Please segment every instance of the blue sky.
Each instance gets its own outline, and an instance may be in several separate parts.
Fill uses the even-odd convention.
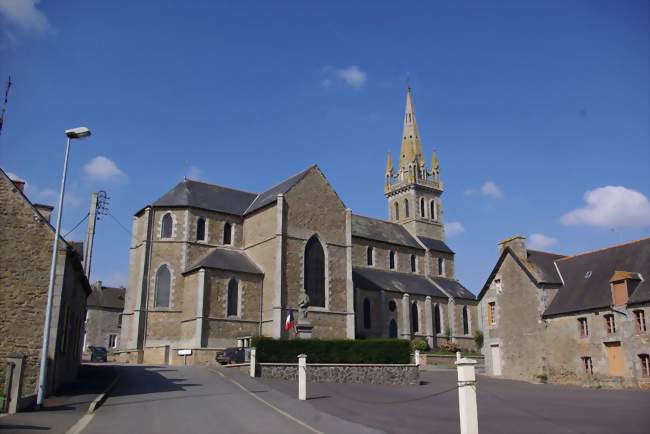
[[[387,151],[399,151],[407,76],[413,86],[415,107],[428,161],[433,148],[438,152],[445,189],[443,203],[451,247],[457,252],[457,277],[472,291],[478,292],[496,260],[498,240],[521,233],[538,248],[569,254],[650,235],[649,18],[648,1],[455,1],[399,2],[226,2],[128,1],[94,2],[0,0],[0,80],[11,74],[14,83],[0,141],[0,167],[27,181],[27,192],[35,201],[55,204],[62,163],[66,128],[87,124],[93,131],[91,139],[73,144],[63,228],[68,230],[86,214],[91,191],[108,190],[111,214],[129,228],[133,213],[168,190],[184,176],[258,192],[316,162],[349,208],[361,214],[384,218],[383,175]],[[93,268],[95,277],[114,284],[127,282],[129,235],[108,216],[98,224]],[[83,229],[72,236],[83,239]]]

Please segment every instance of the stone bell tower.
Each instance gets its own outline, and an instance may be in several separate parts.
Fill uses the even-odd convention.
[[[415,115],[411,87],[407,91],[405,113],[398,170],[394,171],[391,154],[389,152],[386,167],[384,192],[388,202],[388,211],[389,221],[399,223],[414,235],[444,240],[444,232],[441,196],[443,187],[440,177],[439,163],[435,151],[432,155],[431,167],[427,169],[423,153],[421,141]]]

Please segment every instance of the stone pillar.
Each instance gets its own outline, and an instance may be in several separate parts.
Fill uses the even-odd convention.
[[[250,377],[255,377],[256,375],[256,348],[251,348],[250,357],[250,368],[249,373]]]
[[[387,331],[387,313],[388,307],[386,301],[385,292],[382,288],[380,291],[380,306],[379,310],[380,320],[380,329],[381,337],[384,338],[388,336]]]
[[[433,335],[434,337],[433,324],[433,313],[432,300],[430,296],[427,296],[425,300],[425,310],[424,314],[425,320],[425,330],[427,342],[430,348],[434,348],[434,340]]]
[[[457,360],[454,364],[457,366],[458,378],[459,411],[460,417],[460,430],[461,434],[478,434],[478,420],[476,394],[476,388],[475,367],[476,361],[468,358],[461,358],[461,353],[457,351]]]
[[[205,289],[205,277],[206,269],[199,269],[198,276],[197,295],[196,299],[197,305],[196,304],[195,336],[195,347],[199,348],[203,347],[204,338],[203,339],[205,327],[204,321],[205,321],[204,311]]]
[[[304,354],[300,354],[298,357],[298,371],[299,393],[299,400],[306,400],[307,395],[306,376],[306,360],[307,356]]]
[[[455,302],[453,298],[449,296],[448,303],[448,321],[447,325],[451,331],[451,343],[456,341],[455,337],[456,333],[455,326],[455,316],[456,312],[455,307]]]
[[[402,339],[411,340],[411,314],[410,295],[407,293],[405,293],[402,298],[402,326],[400,334],[400,338]]]
[[[414,353],[414,364],[417,366],[421,365],[420,364],[420,352],[419,350],[415,350]]]
[[[355,323],[354,300],[354,288],[352,276],[352,211],[348,207],[345,211],[346,219],[346,261],[347,265],[346,270],[346,337],[349,339],[355,339]]]
[[[7,411],[8,414],[14,414],[21,409],[22,389],[26,357],[23,353],[12,353],[8,355],[7,364],[12,364],[13,368],[11,374],[7,379],[8,385],[7,383],[8,395],[4,398],[9,400]]]
[[[273,300],[273,323],[271,336],[275,338],[280,338],[282,334],[283,317],[282,313],[283,303],[282,297],[283,267],[284,235],[284,194],[277,194],[276,224],[276,234],[275,273],[275,280],[273,290],[274,295]]]

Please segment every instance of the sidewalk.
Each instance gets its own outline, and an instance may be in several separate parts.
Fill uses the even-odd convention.
[[[34,409],[10,415],[0,417],[0,433],[15,433],[27,434],[47,432],[54,434],[63,434],[85,414],[91,402],[108,387],[114,378],[115,372],[111,365],[85,365],[81,366],[79,378],[74,382],[68,383],[62,387],[58,395],[47,398],[43,410]]]

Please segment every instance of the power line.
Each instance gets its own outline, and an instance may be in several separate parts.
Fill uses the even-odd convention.
[[[130,230],[125,227],[112,213],[108,212],[105,214],[109,216],[127,233],[130,237],[132,235]]]
[[[65,238],[76,229],[89,217],[89,213],[87,213],[73,228],[64,235],[63,234],[63,238]]]

